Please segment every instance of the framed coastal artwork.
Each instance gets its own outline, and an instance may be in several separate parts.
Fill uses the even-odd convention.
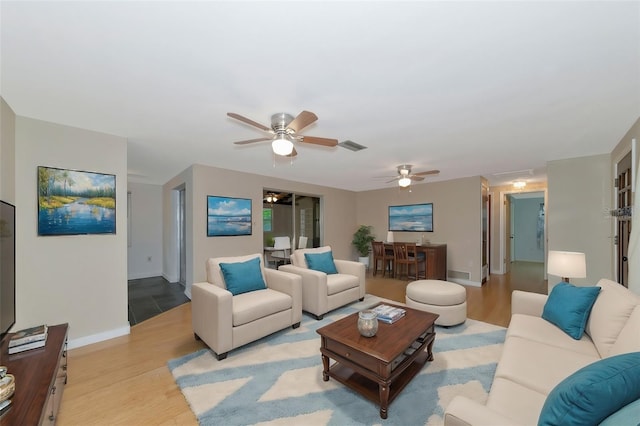
[[[207,196],[207,236],[243,236],[252,234],[252,200],[250,199],[215,196]]]
[[[38,236],[45,236],[97,234],[116,234],[116,176],[111,174],[38,166],[37,171],[38,215]]]
[[[420,232],[433,232],[433,203],[418,204],[395,206],[389,206],[389,231]]]

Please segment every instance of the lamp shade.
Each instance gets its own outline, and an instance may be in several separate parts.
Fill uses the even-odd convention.
[[[274,153],[282,156],[286,156],[292,153],[293,149],[293,143],[284,135],[279,135],[278,138],[274,139],[272,143],[272,148]]]
[[[586,277],[586,261],[585,254],[579,252],[557,251],[550,250],[548,254],[548,259],[547,270],[548,274],[554,275],[562,277],[567,283],[569,278],[582,278]]]
[[[388,231],[387,233],[387,237],[386,242],[391,243],[395,242],[394,241],[394,235],[392,231]]]

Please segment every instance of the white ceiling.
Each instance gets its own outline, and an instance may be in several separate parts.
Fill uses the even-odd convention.
[[[130,181],[161,184],[195,163],[358,191],[393,186],[377,176],[395,174],[397,164],[413,163],[415,172],[438,168],[442,173],[424,182],[482,175],[493,184],[544,179],[545,164],[550,160],[609,153],[640,116],[640,2],[365,2],[270,2],[167,2],[57,2],[1,1],[1,94],[17,115],[128,137],[128,160]],[[302,134],[354,141],[369,148],[360,152],[304,145],[293,162],[272,156],[269,141],[241,147],[233,141],[262,137],[261,131],[225,116],[232,111],[269,126],[273,113],[286,112],[295,116],[304,109],[315,112],[320,119]]]

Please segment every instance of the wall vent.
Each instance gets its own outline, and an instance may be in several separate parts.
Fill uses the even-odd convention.
[[[461,271],[448,270],[447,273],[447,277],[453,279],[460,279],[469,280],[470,278],[470,274],[469,272]]]
[[[342,147],[355,152],[355,151],[359,151],[367,148],[367,147],[354,142],[350,140],[346,140],[337,144]]]

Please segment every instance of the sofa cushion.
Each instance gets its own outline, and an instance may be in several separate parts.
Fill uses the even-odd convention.
[[[358,277],[352,275],[344,274],[332,274],[327,276],[327,291],[328,295],[331,295],[343,292],[344,291],[359,286],[359,281]]]
[[[260,267],[264,281],[267,282],[264,272],[263,254],[251,254],[251,255],[228,257],[209,258],[206,263],[207,281],[221,288],[226,289],[226,286],[222,272],[220,268],[220,263],[227,263],[244,262],[256,258],[260,259]]]
[[[640,397],[640,351],[606,358],[589,365],[570,375],[551,391],[547,398],[540,414],[538,425],[596,425],[613,413]]]
[[[598,356],[590,356],[577,352],[517,337],[509,337],[505,342],[502,355],[496,370],[495,377],[508,379],[543,394],[547,394],[565,378],[579,369],[600,359]]]
[[[533,390],[516,382],[502,378],[495,378],[491,386],[490,394],[487,401],[486,406],[508,418],[513,419],[512,424],[536,425],[536,424],[547,395]]]
[[[310,269],[314,270],[328,274],[337,274],[338,272],[335,265],[331,250],[326,252],[318,253],[304,253],[305,260],[309,268]]]
[[[323,246],[323,247],[304,249],[299,249],[294,251],[291,256],[291,261],[294,266],[296,266],[309,269],[305,258],[305,254],[309,253],[313,254],[314,253],[324,253],[332,250],[330,246]]]
[[[574,286],[568,283],[561,282],[554,286],[543,309],[542,318],[552,323],[557,326],[574,339],[579,340],[582,336],[591,310],[600,290],[598,286],[582,287]]]
[[[607,357],[623,328],[627,322],[633,311],[640,302],[640,297],[621,285],[613,281],[605,279],[601,279],[597,285],[601,287],[601,291],[592,309],[585,331],[592,339],[602,358]]]
[[[254,258],[244,262],[224,263],[219,264],[221,270],[224,278],[226,287],[234,296],[240,294],[257,290],[265,289],[266,285],[260,267],[260,258]]]
[[[576,352],[581,353],[596,358],[601,358],[589,336],[585,332],[580,340],[575,340],[569,336],[556,326],[538,316],[525,315],[521,314],[512,315],[506,335],[507,339],[512,336],[519,337]]]
[[[236,327],[268,316],[292,308],[293,300],[288,294],[270,289],[264,289],[241,294],[233,297],[233,315],[233,326]]]

